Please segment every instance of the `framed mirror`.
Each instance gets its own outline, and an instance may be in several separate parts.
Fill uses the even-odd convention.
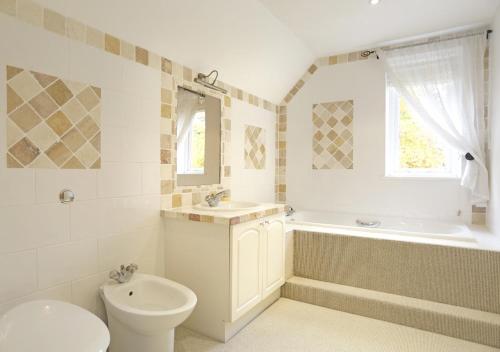
[[[176,157],[177,163],[177,186],[185,186],[211,185],[220,183],[221,147],[221,103],[220,99],[186,88],[179,86],[178,93],[177,120],[176,124],[177,138],[177,153]]]

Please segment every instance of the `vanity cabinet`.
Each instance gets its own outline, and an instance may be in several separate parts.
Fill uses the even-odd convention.
[[[188,328],[217,340],[225,342],[280,297],[280,289],[285,281],[285,213],[280,213],[236,224],[231,217],[226,224],[221,222],[225,219],[216,219],[212,222],[192,221],[187,215],[183,219],[165,218],[165,276],[186,286],[193,290],[197,296],[198,302],[192,314],[184,324]]]
[[[235,321],[284,284],[285,278],[284,262],[285,238],[285,223],[281,217],[277,217],[235,225],[231,229],[231,253],[230,257],[231,273],[231,321]]]

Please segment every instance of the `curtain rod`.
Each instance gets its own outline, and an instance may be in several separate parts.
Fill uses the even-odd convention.
[[[406,44],[384,47],[380,48],[383,50],[389,51],[394,50],[412,47],[416,47],[434,43],[441,42],[470,37],[474,36],[483,35],[486,33],[486,38],[489,39],[491,33],[493,33],[493,30],[489,29],[488,30],[484,30],[480,32],[471,33],[454,36],[448,38],[438,39],[432,40],[434,39],[430,39],[424,42],[419,42],[411,44]]]

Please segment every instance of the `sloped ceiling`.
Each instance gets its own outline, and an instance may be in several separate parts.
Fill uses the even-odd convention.
[[[382,0],[379,6],[370,6],[366,0],[139,0],[35,0],[40,3],[59,12],[156,52],[203,73],[218,68],[221,80],[276,103],[280,102],[297,80],[317,57],[367,48],[383,42],[447,29],[490,22],[500,0]]]
[[[370,5],[368,0],[260,0],[272,13],[292,30],[318,57],[364,49],[389,41],[452,29],[490,23],[500,2],[499,0],[381,0],[379,4],[375,6]]]
[[[278,103],[315,58],[305,44],[277,19],[257,0],[35,0],[47,7],[151,50],[182,64],[202,72],[218,69],[220,73],[219,78],[225,82],[272,101]]]

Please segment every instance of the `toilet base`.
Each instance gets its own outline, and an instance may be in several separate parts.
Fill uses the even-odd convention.
[[[146,335],[135,332],[128,327],[112,317],[108,317],[109,321],[109,329],[111,337],[111,343],[109,348],[109,352],[174,352],[174,333],[175,329],[171,329],[156,335]]]

